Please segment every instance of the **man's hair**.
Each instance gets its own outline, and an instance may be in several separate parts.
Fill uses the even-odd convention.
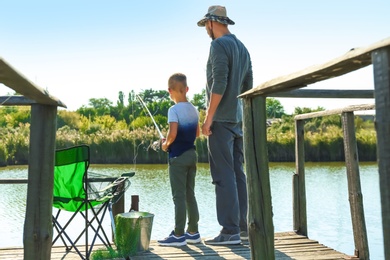
[[[176,84],[173,83],[177,82],[182,83],[183,88],[184,87],[187,87],[187,82],[186,75],[185,75],[182,73],[173,73],[175,74],[171,75],[168,81],[168,84],[169,88],[174,89]]]

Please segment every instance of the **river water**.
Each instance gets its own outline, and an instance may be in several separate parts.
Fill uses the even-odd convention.
[[[348,198],[346,170],[344,163],[305,163],[308,228],[308,237],[325,245],[347,254],[353,254],[354,246],[351,219]],[[131,202],[131,195],[139,195],[139,210],[154,214],[151,240],[161,239],[168,235],[173,228],[174,220],[174,211],[166,165],[90,165],[91,171],[111,176],[119,176],[122,172],[136,171],[135,176],[131,178],[131,184],[125,195],[125,210],[129,210]],[[376,163],[360,163],[360,170],[365,216],[371,259],[384,259],[383,239],[381,215],[378,169]],[[23,245],[23,227],[25,214],[26,194],[26,184],[0,184],[0,211],[1,227],[0,248]],[[273,219],[275,232],[289,231],[293,230],[292,213],[292,177],[296,166],[292,163],[270,163],[270,173],[273,213]],[[211,183],[208,165],[199,163],[196,186],[196,192],[200,213],[199,231],[203,237],[211,237],[217,235],[220,229],[216,219],[214,187]],[[0,168],[0,178],[27,178],[27,166],[13,166],[11,167]],[[110,219],[106,217],[105,224],[109,231]]]

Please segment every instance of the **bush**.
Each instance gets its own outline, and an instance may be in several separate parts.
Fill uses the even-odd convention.
[[[4,142],[3,144],[0,140],[0,167],[8,165],[7,164],[6,148],[4,144]]]

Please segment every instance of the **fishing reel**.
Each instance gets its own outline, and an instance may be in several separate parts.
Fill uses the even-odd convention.
[[[159,151],[161,147],[161,139],[156,141],[155,141],[151,144],[151,148],[155,151]]]

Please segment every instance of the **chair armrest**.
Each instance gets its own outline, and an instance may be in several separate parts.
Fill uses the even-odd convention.
[[[121,174],[121,177],[133,177],[135,174],[135,172],[127,172],[129,173],[125,173]]]

